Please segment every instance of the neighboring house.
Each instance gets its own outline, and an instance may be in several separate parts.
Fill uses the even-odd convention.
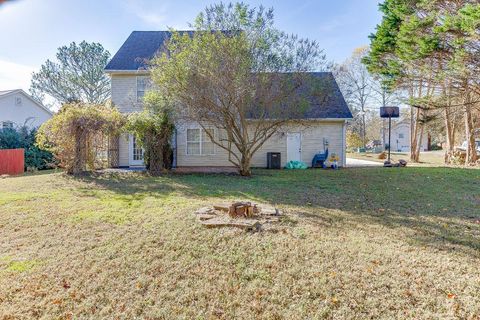
[[[312,73],[313,77],[318,77],[328,83],[329,93],[327,99],[318,100],[312,97],[310,110],[303,119],[309,120],[312,125],[305,127],[294,125],[287,126],[271,138],[257,151],[252,160],[252,167],[267,167],[267,152],[281,152],[281,166],[292,160],[300,160],[310,165],[315,154],[324,151],[325,142],[328,142],[329,154],[336,153],[340,160],[340,165],[345,165],[345,124],[352,116],[332,74],[326,73]],[[133,31],[125,42],[105,68],[105,72],[111,76],[111,87],[112,101],[122,113],[129,113],[142,110],[142,98],[148,88],[149,77],[147,62],[162,48],[164,43],[172,34],[167,31]],[[182,121],[176,124],[176,130],[174,140],[174,166],[180,167],[187,166],[233,166],[228,160],[228,152],[213,144],[197,123]],[[143,165],[143,154],[132,135],[122,135],[119,140],[119,166],[124,167]],[[216,128],[211,128],[216,136],[223,134]]]
[[[410,130],[411,126],[410,124],[410,120],[406,119],[396,122],[392,121],[391,136],[391,151],[400,152],[410,152]],[[428,136],[427,132],[424,132],[421,143],[421,151],[428,151]],[[381,136],[382,136],[384,146],[388,146],[388,123],[382,130]]]
[[[40,125],[52,117],[52,112],[29,96],[26,92],[21,89],[12,90],[0,91],[0,129],[7,128],[13,128],[23,126],[25,125],[31,128],[39,127]]]

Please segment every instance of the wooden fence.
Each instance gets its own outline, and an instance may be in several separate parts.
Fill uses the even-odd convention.
[[[24,149],[0,149],[0,175],[5,174],[11,175],[22,174],[24,171]]]

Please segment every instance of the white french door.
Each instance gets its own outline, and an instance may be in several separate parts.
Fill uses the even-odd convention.
[[[144,165],[144,160],[143,162],[144,157],[143,150],[137,143],[136,138],[134,135],[130,135],[129,138],[129,165],[132,166],[140,166]]]

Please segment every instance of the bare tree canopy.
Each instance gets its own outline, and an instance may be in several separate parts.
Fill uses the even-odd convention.
[[[85,103],[100,104],[104,103],[110,96],[110,84],[108,76],[104,72],[104,68],[110,57],[110,53],[99,43],[89,43],[83,40],[79,45],[73,42],[68,46],[63,46],[59,48],[56,55],[57,61],[48,60],[41,66],[40,71],[33,73],[32,76],[30,92],[35,99],[42,101],[47,96],[53,98],[58,104],[62,104],[76,101]]]
[[[316,42],[283,33],[273,26],[273,9],[253,8],[241,3],[227,5],[221,4],[210,6],[198,15],[193,26],[195,33],[174,33],[166,46],[166,51],[153,60],[151,70],[154,83],[178,103],[181,118],[198,121],[214,144],[228,152],[230,162],[239,168],[240,175],[251,175],[250,164],[253,154],[286,123],[298,119],[299,115],[307,111],[309,105],[304,96],[298,93],[304,91],[306,81],[314,81],[306,72],[325,69],[328,65],[324,54]],[[308,86],[308,88],[315,88],[320,96],[322,91],[321,84]],[[222,132],[217,135],[210,128],[218,128]]]

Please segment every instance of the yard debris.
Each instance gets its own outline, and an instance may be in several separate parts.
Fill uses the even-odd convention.
[[[260,230],[264,224],[266,224],[279,221],[281,217],[281,212],[276,208],[272,206],[263,204],[261,205],[248,201],[235,201],[235,202],[224,204],[216,204],[209,207],[203,207],[195,211],[199,222],[206,227],[235,227],[250,230]]]
[[[386,160],[384,163],[384,167],[406,167],[408,162],[402,159],[397,162],[397,163]]]

